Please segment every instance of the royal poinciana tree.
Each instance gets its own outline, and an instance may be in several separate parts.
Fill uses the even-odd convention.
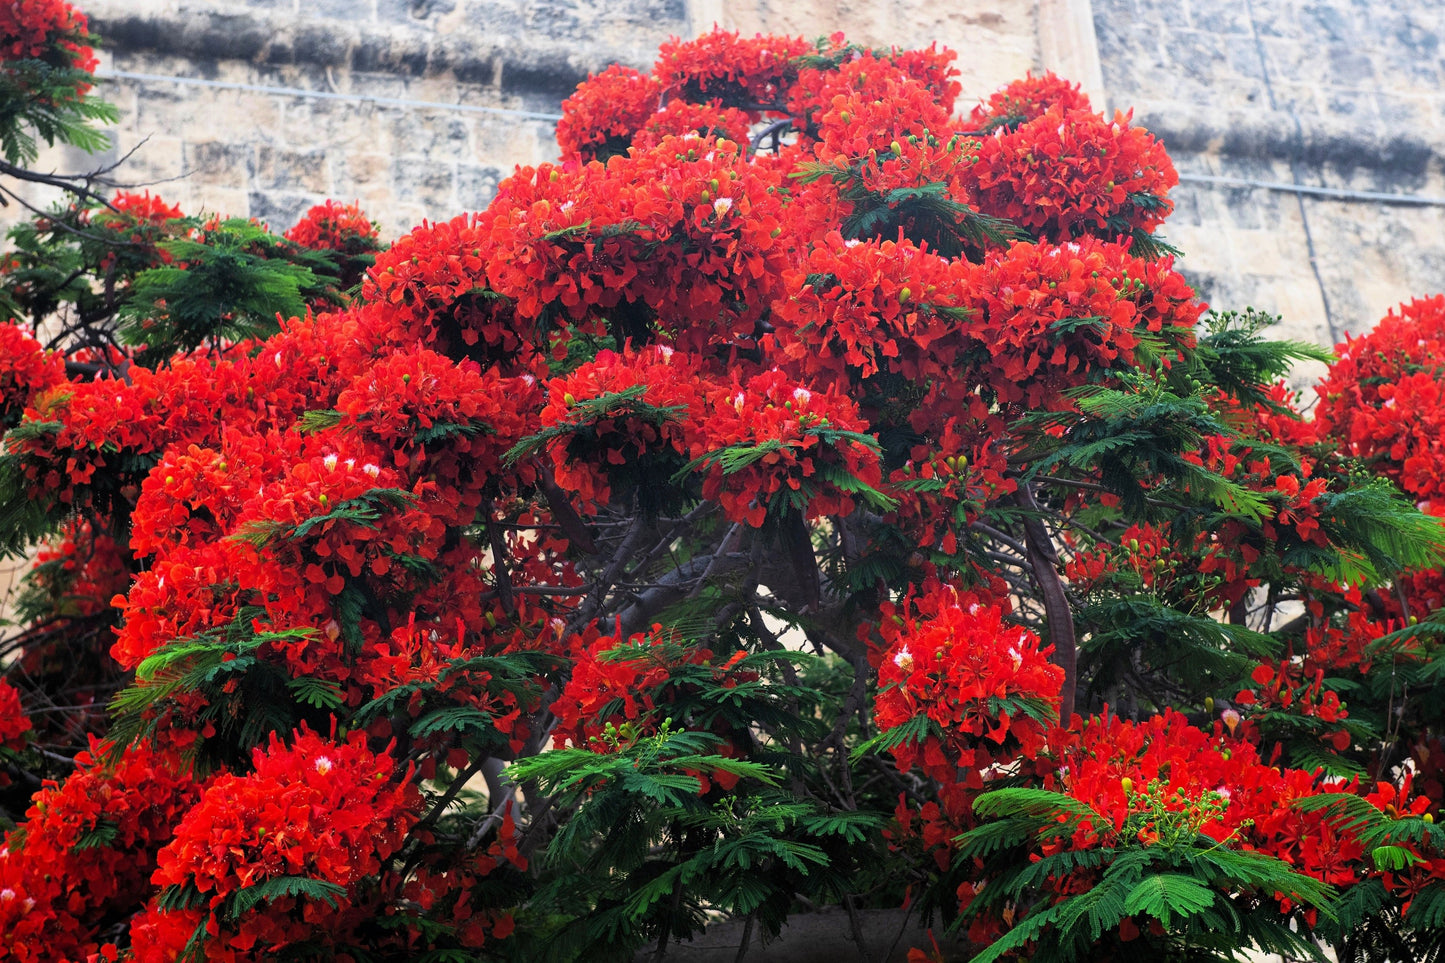
[[[1250,947],[1346,961],[1437,960],[1445,943],[1445,716],[1440,698],[1445,503],[1445,296],[1412,302],[1336,352],[1266,339],[1267,315],[1205,312],[1158,235],[1177,177],[1160,142],[1051,75],[1017,81],[964,113],[949,53],[718,33],[665,45],[650,75],[616,66],[585,82],[564,106],[558,163],[516,170],[485,211],[414,229],[387,248],[357,208],[327,203],[280,236],[254,221],[185,213],[148,194],[88,192],[14,230],[1,273],[0,542],[32,563],[0,646],[0,960],[595,960],[666,955],[714,921],[768,937],[804,909],[839,905],[863,943],[862,909],[908,907],[984,961],[1224,960]],[[0,145],[89,138],[85,20],[59,0],[23,0],[0,9],[0,79],[17,90]],[[1311,417],[1279,382],[1295,358],[1333,360]]]

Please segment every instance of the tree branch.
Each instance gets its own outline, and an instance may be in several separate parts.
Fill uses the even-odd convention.
[[[1077,681],[1077,645],[1071,608],[1057,569],[1058,557],[1052,542],[1042,521],[1036,514],[1039,510],[1028,483],[1021,482],[1015,497],[1018,504],[1031,514],[1024,515],[1023,523],[1028,559],[1043,597],[1049,640],[1054,648],[1052,661],[1064,670],[1064,680],[1060,698],[1060,724],[1067,726],[1074,712]]]

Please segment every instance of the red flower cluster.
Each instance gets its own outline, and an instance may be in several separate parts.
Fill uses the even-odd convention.
[[[895,141],[905,141],[910,137],[925,139],[932,133],[941,135],[950,128],[950,114],[926,81],[916,77],[905,67],[887,60],[865,58],[853,61],[826,75],[820,91],[815,95],[821,102],[817,112],[817,141],[812,150],[819,160],[830,163],[868,156],[870,151],[882,151]],[[800,106],[807,108],[806,100]]]
[[[1388,891],[1403,899],[1402,912],[1407,912],[1415,896],[1428,885],[1445,881],[1445,854],[1440,853],[1439,846],[1394,838],[1390,845],[1403,847],[1411,856],[1404,868],[1396,870],[1384,869],[1376,871]],[[1414,772],[1405,769],[1399,786],[1384,782],[1378,782],[1374,791],[1364,796],[1369,803],[1394,820],[1409,820],[1423,818],[1433,821],[1434,813],[1439,810],[1438,802],[1425,795],[1414,795]]]
[[[1323,689],[1325,668],[1315,668],[1307,680],[1304,667],[1285,659],[1279,665],[1259,664],[1250,675],[1257,688],[1241,690],[1234,699],[1238,705],[1256,707],[1255,712],[1277,709],[1292,712],[1304,717],[1317,718],[1326,724],[1335,724],[1348,717],[1336,692]],[[1351,736],[1342,728],[1336,728],[1327,735],[1331,745],[1341,753],[1351,746]]]
[[[8,834],[0,848],[0,958],[29,961],[79,960],[96,951],[102,928],[110,925],[118,914],[127,914],[146,897],[158,847],[168,839],[176,822],[200,794],[176,751],[132,744],[113,765],[102,761],[110,747],[95,744],[76,758],[77,770],[61,784],[49,782],[34,798],[23,829]]]
[[[86,16],[64,0],[13,0],[0,7],[0,63],[31,59],[42,59],[52,50],[60,52],[68,66],[91,73],[98,64],[90,46],[86,45],[88,24]],[[77,96],[84,95],[86,86],[77,89]]]
[[[46,351],[32,336],[18,325],[13,323],[0,324],[0,431],[14,426],[20,419],[22,412],[34,402],[37,396],[65,381],[64,358],[58,354]]]
[[[931,91],[944,117],[950,116],[961,88],[956,79],[958,72],[951,64],[958,58],[954,51],[934,45],[924,49],[902,51],[894,49],[885,54],[845,44],[841,33],[824,41],[819,53],[834,62],[819,66],[808,66],[801,70],[789,93],[787,108],[796,126],[808,138],[817,139],[819,115],[831,107],[835,96],[866,87],[868,76],[897,78],[903,75],[916,81]]]
[[[409,779],[400,779],[392,756],[368,750],[363,733],[353,733],[339,743],[302,728],[286,746],[273,734],[269,748],[254,751],[252,773],[219,775],[175,827],[174,839],[160,851],[153,881],[157,886],[193,886],[206,897],[210,911],[208,953],[245,952],[259,945],[271,953],[327,932],[326,920],[340,910],[299,896],[273,902],[264,910],[244,913],[233,923],[218,913],[236,893],[266,881],[296,875],[351,890],[363,879],[375,875],[398,848],[417,817],[422,799]]]
[[[616,483],[665,486],[684,464],[689,422],[697,417],[702,405],[703,378],[690,358],[660,344],[639,350],[627,348],[619,354],[606,349],[565,377],[553,379],[548,386],[548,401],[540,416],[543,432],[557,432],[549,446],[556,482],[591,506],[607,505]]]
[[[111,201],[112,210],[98,212],[94,219],[114,223],[121,220],[129,221],[139,225],[159,226],[170,220],[183,218],[184,214],[180,206],[168,204],[160,197],[147,191],[140,192],[118,191]]]
[[[1161,143],[1144,129],[1132,126],[1127,116],[1120,114],[1111,122],[1084,109],[1069,110],[1060,104],[1012,130],[1000,127],[982,141],[977,164],[970,166],[958,189],[985,213],[1010,220],[1057,244],[1087,234],[1110,240],[1133,231],[1151,232],[1161,223],[1173,207],[1167,195],[1179,178]]]
[[[797,59],[813,52],[812,46],[801,38],[763,35],[744,40],[738,34],[716,29],[691,41],[670,40],[661,45],[653,73],[665,94],[699,102],[713,100],[754,113],[780,105],[783,92],[797,73]]]
[[[979,270],[973,297],[976,313],[964,328],[979,357],[977,378],[1003,402],[1050,409],[1072,405],[1063,395],[1068,388],[1100,379],[1110,372],[1135,366],[1141,339],[1151,336],[1168,346],[1162,360],[1167,364],[1175,353],[1194,344],[1193,328],[1204,307],[1167,261],[1150,262],[1127,254],[1127,245],[1083,239],[1061,245],[1015,243],[1007,251],[991,253]]]
[[[1445,508],[1445,396],[1441,359],[1445,357],[1445,295],[1437,295],[1393,308],[1366,336],[1348,339],[1336,348],[1337,359],[1317,389],[1321,399],[1315,413],[1321,432],[1345,445],[1348,453],[1364,459],[1374,469],[1397,481],[1401,487],[1439,515]]]
[[[1217,721],[1212,735],[1192,725],[1181,715],[1171,710],[1140,723],[1124,722],[1113,716],[1093,717],[1080,730],[1051,732],[1048,757],[1053,767],[1045,782],[1084,803],[1098,813],[1102,821],[1082,820],[1069,843],[1078,849],[1138,842],[1149,846],[1175,833],[1188,837],[1199,832],[1231,847],[1257,850],[1284,860],[1298,870],[1335,885],[1357,881],[1364,848],[1325,812],[1307,812],[1291,805],[1291,801],[1324,791],[1338,791],[1350,788],[1321,786],[1312,774],[1264,765],[1252,744],[1227,737]],[[1066,842],[1059,840],[1050,845],[1061,849]]]
[[[1006,603],[995,597],[932,582],[897,606],[885,602],[877,628],[884,644],[870,644],[870,662],[877,666],[878,688],[874,709],[875,722],[884,733],[924,716],[940,731],[901,743],[890,750],[901,772],[917,767],[937,782],[937,801],[929,800],[915,811],[901,797],[896,813],[899,828],[888,836],[898,842],[916,836],[942,869],[948,866],[954,837],[973,824],[972,801],[989,780],[1019,758],[1032,759],[1044,745],[1044,735],[1057,712],[1063,672],[1047,660],[1051,649],[1041,649],[1037,635],[1005,622]]]
[[[518,323],[511,302],[494,294],[487,288],[486,265],[492,248],[489,229],[478,221],[478,215],[467,214],[439,224],[423,223],[378,255],[363,284],[362,298],[374,306],[370,317],[398,344],[434,344],[450,356],[476,355],[486,362],[516,362],[526,370],[534,359],[537,346],[525,326]]]
[[[158,248],[159,242],[176,236],[182,227],[169,222],[185,217],[182,210],[147,191],[139,192],[119,191],[112,200],[111,207],[98,210],[90,216],[92,230],[112,235],[117,243],[102,257],[102,266],[111,271],[137,270],[173,263],[173,254]]]
[[[333,434],[313,436],[292,458],[281,477],[263,486],[247,503],[237,518],[237,538],[228,542],[234,574],[242,584],[259,595],[272,622],[277,626],[326,625],[333,619],[335,599],[351,580],[368,580],[381,589],[406,576],[405,569],[394,561],[396,555],[436,556],[444,535],[442,524],[414,503],[427,493],[422,485],[403,495],[376,493],[397,491],[398,472],[375,452]],[[298,665],[306,665],[311,655],[297,651]]]
[[[1079,591],[1088,592],[1109,581],[1113,574],[1123,571],[1132,572],[1143,586],[1153,588],[1168,582],[1171,572],[1170,561],[1176,553],[1164,530],[1148,523],[1130,525],[1119,537],[1116,545],[1080,550],[1065,564],[1065,574]]]
[[[571,677],[550,710],[559,720],[552,739],[558,747],[567,743],[601,752],[616,750],[620,741],[626,744],[650,734],[662,720],[658,715],[658,700],[678,665],[705,665],[714,658],[710,650],[685,644],[659,624],[625,639],[616,636],[580,637],[573,641],[575,659]]]
[[[1007,467],[1006,453],[1000,445],[997,418],[948,417],[939,425],[925,425],[922,417],[956,408],[942,391],[930,395],[938,401],[914,413],[913,426],[921,430],[927,427],[930,439],[911,448],[909,460],[890,474],[885,491],[898,505],[889,518],[917,539],[920,547],[935,548],[949,555],[955,555],[964,529],[975,519],[984,505],[1016,490],[1016,481],[1003,475]]]
[[[1051,713],[1055,717],[1064,672],[1047,660],[1052,649],[1042,647],[1036,634],[1004,622],[1005,609],[995,600],[936,583],[900,605],[884,604],[878,628],[885,644],[875,652],[879,686],[875,707],[875,721],[885,732],[924,714],[943,734],[903,743],[892,751],[904,772],[916,765],[948,787],[962,780],[969,788],[980,789],[984,770],[996,763],[1005,763],[1019,754],[1032,758],[1042,748]]]
[[[751,121],[747,112],[733,107],[725,107],[718,101],[699,104],[684,100],[673,100],[651,117],[632,139],[634,147],[640,149],[650,149],[669,136],[696,136],[721,139],[740,144],[748,143]]]
[[[750,165],[738,145],[724,140],[668,137],[652,148],[614,159],[606,166],[522,168],[500,186],[497,198],[482,217],[492,243],[487,250],[487,275],[493,290],[513,300],[520,316],[535,319],[552,307],[581,325],[595,327],[605,317],[615,337],[643,341],[662,333],[681,348],[700,350],[750,337],[773,292],[787,254],[775,240],[779,232],[778,175]]]
[[[1030,75],[1011,82],[997,90],[970,112],[969,119],[979,133],[987,133],[999,126],[1011,127],[1036,119],[1056,107],[1066,113],[1076,111],[1092,112],[1092,105],[1077,83],[1070,83],[1049,71],[1039,76]]]
[[[562,117],[557,123],[556,138],[563,158],[577,156],[584,160],[606,160],[612,156],[625,153],[635,133],[642,129],[659,109],[662,89],[658,81],[634,69],[620,65],[612,65],[600,73],[590,75],[562,104]]]
[[[1225,583],[1217,590],[1218,599],[1233,605],[1248,588],[1258,583],[1257,563],[1262,566],[1276,561],[1283,550],[1294,544],[1325,546],[1328,542],[1320,526],[1320,507],[1316,500],[1328,491],[1329,479],[1315,476],[1313,461],[1302,457],[1297,466],[1286,460],[1281,466],[1279,453],[1256,452],[1246,444],[1238,444],[1219,436],[1210,436],[1201,453],[1185,455],[1225,477],[1248,488],[1264,497],[1270,509],[1260,521],[1258,530],[1233,517],[1207,534],[1202,533],[1196,549],[1202,557],[1198,570],[1201,574],[1219,573]]]
[[[31,721],[24,711],[18,690],[0,678],[0,749],[19,751],[24,748],[27,734],[31,729]],[[6,778],[0,773],[0,779]]]
[[[847,515],[853,510],[856,481],[874,487],[882,480],[877,450],[852,436],[868,430],[855,404],[832,389],[812,392],[776,369],[711,391],[706,412],[692,440],[691,454],[705,474],[703,496],[719,501],[729,519],[760,528],[773,503],[803,508],[806,519],[833,514]]]
[[[379,229],[363,212],[358,202],[344,205],[330,199],[309,209],[297,224],[284,233],[287,239],[303,247],[314,249],[325,249],[354,254],[379,249]]]
[[[849,392],[858,380],[889,373],[899,374],[912,383],[941,380],[959,351],[959,321],[945,312],[960,309],[966,301],[973,270],[966,261],[949,261],[905,241],[846,241],[835,231],[813,247],[801,265],[783,276],[787,297],[777,300],[771,319],[777,332],[769,338],[777,353],[804,376]]]
[[[405,488],[427,482],[429,496],[425,507],[450,524],[467,525],[475,518],[485,486],[494,486],[504,476],[503,455],[535,426],[533,414],[543,399],[540,387],[532,376],[503,377],[495,368],[482,373],[473,361],[458,363],[427,349],[414,347],[376,357],[338,397],[335,405],[341,416],[338,428],[343,434],[357,433],[368,445],[390,454],[389,463],[405,474]]]

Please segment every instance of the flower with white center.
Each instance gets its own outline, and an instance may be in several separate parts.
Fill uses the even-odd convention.
[[[335,454],[327,454],[323,460],[323,464],[328,471],[335,470],[338,463],[338,456]]]
[[[362,472],[374,479],[378,477],[380,472],[380,467],[372,463],[367,463],[362,466]]]
[[[333,767],[333,761],[328,757],[323,755],[317,758],[313,763],[314,767],[318,774],[325,776],[330,772]]]
[[[909,649],[905,646],[894,656],[893,661],[896,666],[905,672],[911,670],[913,663],[913,657]]]
[[[792,396],[794,401],[800,404],[805,404],[811,399],[811,392],[802,387],[794,388]]]
[[[713,202],[714,211],[716,216],[720,216],[727,212],[733,205],[733,199],[726,197],[720,197]]]

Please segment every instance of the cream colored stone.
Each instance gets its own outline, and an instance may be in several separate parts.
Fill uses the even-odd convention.
[[[696,35],[715,24],[750,36],[759,32],[788,33],[811,38],[841,30],[852,41],[875,46],[919,47],[935,42],[959,52],[958,66],[966,99],[984,96],[1003,83],[1041,65],[1036,5],[1015,0],[954,0],[944,3],[854,0],[693,0],[688,5],[690,26]]]

